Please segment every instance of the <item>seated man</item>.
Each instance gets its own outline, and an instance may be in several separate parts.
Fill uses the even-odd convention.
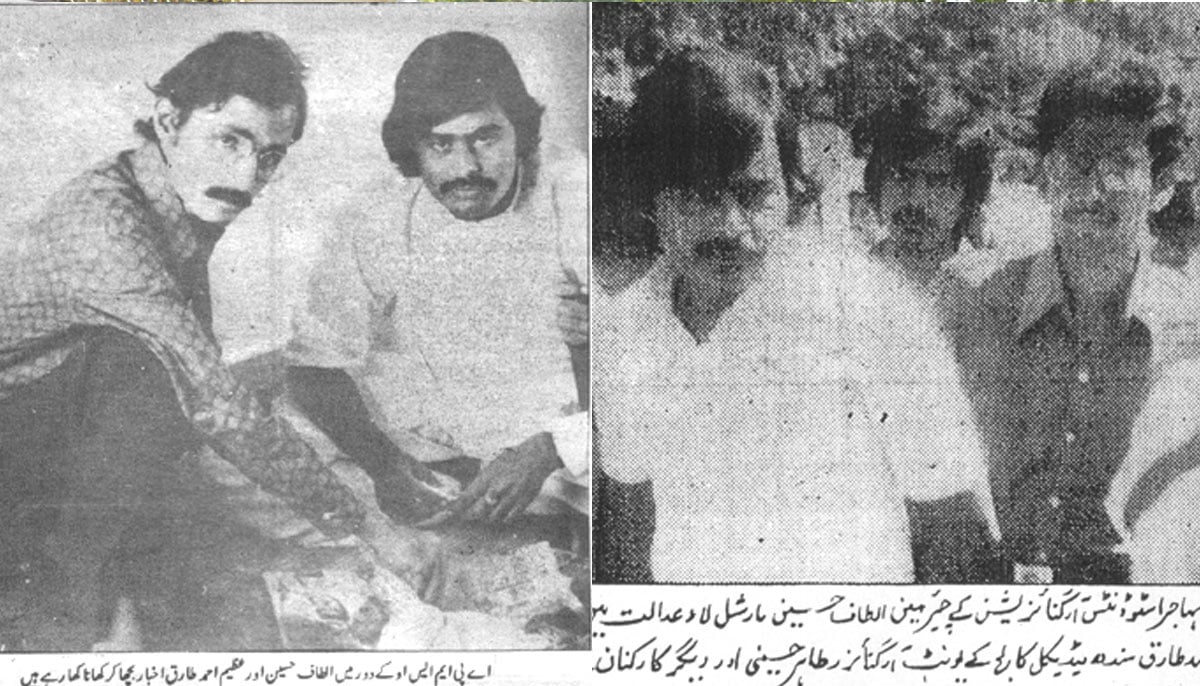
[[[621,481],[652,481],[658,515],[651,564],[655,581],[854,581],[969,580],[970,561],[986,557],[990,538],[982,457],[950,357],[929,315],[903,283],[865,258],[785,231],[787,209],[776,129],[780,98],[771,72],[748,58],[719,49],[692,49],[669,55],[639,83],[630,118],[632,150],[638,151],[628,187],[641,187],[646,215],[657,227],[663,254],[643,279],[597,308],[596,447],[604,471]],[[926,531],[930,508],[963,513],[954,527]],[[906,504],[914,510],[916,527],[911,529]]]
[[[1178,450],[1195,426],[1187,388],[1195,379],[1180,362],[1196,357],[1200,319],[1195,279],[1153,259],[1147,220],[1153,197],[1150,133],[1164,88],[1154,70],[1141,62],[1123,60],[1067,69],[1054,76],[1044,91],[1035,121],[1037,151],[1041,158],[1040,191],[1051,209],[1052,247],[1003,266],[978,286],[953,278],[940,285],[940,298],[989,456],[991,480],[1001,526],[1007,581],[1043,583],[1129,583],[1131,563],[1126,547],[1131,525],[1175,477],[1196,461],[1196,450]]]
[[[928,111],[929,103],[913,99],[882,110],[869,117],[860,134],[871,151],[862,177],[866,194],[886,228],[887,236],[870,250],[872,255],[897,269],[921,286],[927,285],[958,252],[964,239],[976,244],[981,241],[982,208],[987,199],[992,180],[992,152],[985,142],[960,136],[962,126],[946,117],[937,118]]]
[[[0,420],[1,548],[0,578],[8,581],[51,557],[66,577],[63,618],[81,635],[55,649],[87,648],[107,626],[115,630],[100,647],[132,649],[140,646],[131,608],[151,579],[141,557],[164,544],[170,519],[187,519],[182,499],[197,489],[179,471],[184,453],[203,443],[327,533],[340,537],[359,530],[363,507],[284,421],[267,413],[224,365],[212,329],[207,262],[224,230],[258,195],[304,129],[307,103],[300,62],[283,40],[265,32],[225,33],[186,56],[150,89],[157,98],[151,118],[136,123],[143,143],[78,176],[50,199],[40,219],[17,236],[0,258]]]
[[[397,169],[350,204],[311,280],[307,311],[297,319],[288,375],[290,390],[299,407],[342,451],[359,461],[386,492],[380,503],[390,515],[433,526],[458,518],[506,523],[521,515],[538,495],[586,513],[590,452],[586,392],[587,168],[583,155],[540,142],[541,107],[528,93],[510,53],[496,39],[473,33],[453,32],[427,39],[409,56],[396,77],[394,105],[383,126],[383,144]],[[446,462],[465,458],[484,459],[483,472],[460,494],[445,490],[423,462]]]

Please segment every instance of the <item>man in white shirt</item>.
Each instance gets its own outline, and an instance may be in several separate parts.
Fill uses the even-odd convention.
[[[587,165],[583,155],[540,143],[542,108],[528,93],[509,52],[495,38],[456,31],[425,40],[404,63],[397,77],[395,103],[383,126],[383,143],[403,178],[392,173],[351,202],[311,280],[307,312],[297,318],[288,379],[292,395],[307,416],[372,476],[381,506],[393,518],[435,525],[457,518],[508,521],[523,513],[539,494],[586,513],[589,466],[589,424],[566,342],[586,342],[587,229]],[[447,462],[463,457],[483,459],[483,470],[458,497],[438,487],[438,480],[421,462]]]
[[[785,231],[786,204],[777,136],[779,93],[771,72],[746,57],[718,49],[689,49],[667,56],[640,84],[630,116],[630,148],[639,152],[631,173],[664,252],[644,278],[596,309],[596,444],[605,473],[625,482],[653,481],[657,520],[650,565],[656,582],[770,581],[905,581],[961,578],[957,559],[979,554],[961,548],[932,564],[926,547],[955,540],[987,549],[991,516],[983,460],[953,363],[930,315],[902,282],[864,257]],[[908,510],[929,503],[970,512],[967,524],[926,534],[910,530]],[[914,568],[936,565],[941,575]]]

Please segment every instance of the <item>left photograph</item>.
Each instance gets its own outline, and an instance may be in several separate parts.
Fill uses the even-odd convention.
[[[590,509],[588,116],[588,6],[580,4],[455,5],[1,6],[0,26],[10,38],[0,52],[0,514],[0,652],[327,650],[586,650],[589,646]]]

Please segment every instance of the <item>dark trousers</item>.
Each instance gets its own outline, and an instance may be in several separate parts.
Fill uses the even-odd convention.
[[[117,595],[136,599],[154,573],[153,555],[164,547],[180,517],[182,483],[180,467],[183,454],[198,442],[181,410],[167,372],[155,356],[136,338],[107,327],[90,332],[83,351],[48,375],[0,401],[0,516],[5,524],[0,532],[0,547],[9,565],[23,557],[42,555],[54,560],[63,580],[62,609],[84,642],[101,635]]]
[[[1131,561],[1127,555],[1115,553],[1103,553],[1093,555],[1077,556],[1050,567],[1054,584],[1087,585],[1126,585],[1130,583]],[[1013,583],[1015,575],[1015,562],[1006,559],[1003,582]]]

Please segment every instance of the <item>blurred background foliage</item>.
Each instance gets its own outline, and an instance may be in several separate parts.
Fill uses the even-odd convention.
[[[1200,58],[1200,4],[1031,3],[856,3],[653,4],[596,4],[593,12],[594,90],[606,104],[619,103],[631,96],[632,80],[665,48],[714,43],[749,52],[777,70],[790,102],[812,116],[830,118],[849,129],[857,117],[914,90],[938,94],[946,107],[966,107],[977,119],[996,121],[1010,140],[1020,138],[1049,74],[1067,64],[1127,53],[1152,59],[1177,101],[1196,90],[1191,84]]]

